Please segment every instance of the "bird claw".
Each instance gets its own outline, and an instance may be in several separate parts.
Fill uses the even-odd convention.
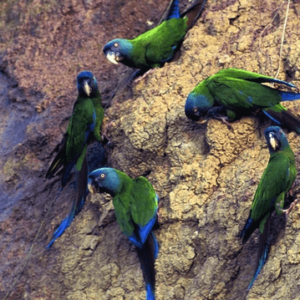
[[[114,121],[110,121],[109,123],[104,125],[102,128],[102,134],[101,136],[102,142],[107,141],[109,143],[110,141],[107,135],[107,133],[108,129],[112,126],[113,122]]]
[[[222,123],[224,123],[228,128],[230,130],[234,131],[232,126],[227,120],[229,119],[226,117],[214,117],[217,119],[222,121]]]
[[[293,197],[295,193],[293,189],[295,186],[295,182],[294,182],[291,187],[288,193],[289,193],[289,196]],[[298,201],[297,199],[296,201]]]
[[[162,218],[159,212],[160,207],[161,209],[162,203],[160,202],[158,202],[157,215],[157,220],[158,224],[161,224],[162,222]]]
[[[287,218],[289,214],[298,202],[300,202],[300,200],[296,200],[294,201],[293,201],[288,209],[283,209],[281,208],[279,203],[276,204],[279,211],[281,211],[281,212],[286,214]]]

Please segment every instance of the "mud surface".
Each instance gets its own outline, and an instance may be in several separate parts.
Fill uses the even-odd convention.
[[[155,71],[133,87],[131,92],[126,91],[116,96],[107,112],[108,135],[114,148],[107,148],[109,164],[133,176],[146,175],[156,190],[162,203],[160,228],[155,231],[160,247],[156,263],[157,277],[156,294],[158,299],[299,299],[300,213],[298,203],[288,219],[274,216],[272,220],[272,244],[268,260],[252,289],[247,293],[247,288],[255,268],[258,243],[257,232],[243,248],[238,235],[248,215],[257,185],[268,161],[268,150],[261,132],[272,123],[265,122],[259,130],[257,118],[247,117],[233,123],[233,132],[216,119],[200,126],[187,119],[183,110],[186,97],[198,82],[226,67],[236,67],[274,76],[280,64],[279,79],[291,81],[299,87],[300,5],[292,0],[281,61],[279,57],[281,37],[286,7],[274,0],[248,1],[226,1],[217,0],[209,2],[202,17],[187,35],[183,44],[181,58]],[[52,181],[44,181],[44,175],[51,160],[51,151],[60,140],[67,125],[76,95],[75,79],[78,72],[87,69],[95,73],[104,102],[126,71],[127,67],[110,65],[100,51],[106,42],[115,37],[133,37],[150,28],[152,22],[156,23],[167,5],[167,1],[88,1],[70,0],[62,2],[37,0],[21,2],[5,0],[0,3],[0,104],[0,167],[2,171],[0,177],[0,299],[4,297],[18,273],[43,218],[50,207],[59,186],[58,177]],[[144,284],[136,252],[116,223],[112,205],[108,197],[97,195],[90,198],[71,226],[48,252],[45,247],[56,227],[69,211],[74,191],[72,180],[47,217],[27,267],[9,299],[145,299]],[[293,133],[287,133],[299,169],[299,147],[300,137]],[[300,115],[300,101],[284,104],[294,113]],[[296,177],[295,198],[299,195],[299,178]]]

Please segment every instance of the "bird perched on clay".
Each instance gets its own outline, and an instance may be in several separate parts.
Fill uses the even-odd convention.
[[[266,129],[264,134],[266,139],[270,154],[270,158],[267,167],[262,176],[256,191],[248,218],[240,235],[243,239],[243,244],[247,242],[252,233],[258,228],[260,232],[260,247],[258,255],[258,259],[255,273],[249,285],[248,290],[250,289],[265,263],[267,258],[270,247],[270,240],[269,236],[270,226],[270,218],[273,211],[275,210],[278,215],[282,214],[285,200],[288,192],[291,188],[296,177],[297,171],[296,171],[294,154],[290,146],[284,133],[280,127],[274,126]]]
[[[47,171],[46,178],[49,179],[58,174],[61,174],[61,184],[60,193],[67,183],[74,165],[76,167],[77,175],[77,185],[76,196],[70,213],[53,234],[53,238],[47,247],[49,249],[54,242],[70,225],[76,214],[81,210],[84,203],[87,192],[87,182],[88,170],[86,157],[87,145],[94,139],[101,142],[100,129],[104,115],[104,111],[101,105],[101,98],[96,79],[90,71],[82,71],[77,77],[77,82],[78,96],[73,108],[73,112],[68,126],[61,143],[57,147],[57,154]]]
[[[300,119],[279,103],[283,101],[291,101],[300,99],[300,93],[287,92],[272,88],[261,83],[276,83],[295,88],[293,84],[259,74],[239,69],[229,68],[231,69],[224,69],[200,82],[188,96],[185,106],[185,112],[187,117],[195,121],[199,120],[203,120],[211,118],[220,119],[228,125],[228,121],[233,121],[251,113],[259,109],[268,117],[279,125],[285,127],[290,130],[300,133]]]
[[[122,231],[136,247],[140,261],[146,286],[147,300],[155,299],[155,273],[154,262],[158,254],[158,244],[152,230],[157,221],[158,197],[149,181],[144,177],[138,177],[134,180],[121,171],[111,168],[100,168],[89,174],[88,183],[88,187],[91,193],[109,193],[113,198],[113,203],[117,221]]]
[[[179,10],[179,0],[174,0],[172,3],[166,20],[156,27],[146,32],[131,40],[125,39],[115,39],[109,42],[104,46],[103,51],[109,61],[115,64],[122,63],[132,68],[137,68],[146,71],[151,68],[160,67],[166,62],[172,59],[176,51],[180,46],[187,31],[193,26],[200,15],[205,5],[206,0],[197,0],[187,11],[180,15]]]

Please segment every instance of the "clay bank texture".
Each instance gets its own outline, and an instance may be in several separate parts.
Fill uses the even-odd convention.
[[[255,268],[258,243],[258,231],[243,248],[238,235],[248,216],[254,194],[261,176],[268,162],[269,154],[262,132],[270,123],[266,122],[260,130],[257,118],[247,117],[233,123],[233,132],[218,120],[211,120],[206,124],[194,123],[186,118],[184,108],[186,97],[198,82],[224,68],[232,67],[274,76],[280,64],[279,79],[290,81],[300,88],[299,58],[300,54],[300,3],[291,1],[281,62],[279,56],[282,31],[285,15],[285,5],[274,0],[247,1],[215,0],[208,3],[202,17],[186,36],[182,46],[180,59],[156,70],[131,88],[117,95],[106,112],[107,131],[114,148],[107,148],[110,164],[133,177],[146,175],[162,201],[160,227],[155,232],[160,248],[156,264],[156,296],[158,300],[189,299],[298,299],[300,274],[300,218],[299,203],[286,221],[284,217],[272,218],[273,235],[269,258],[251,290],[245,293]],[[15,1],[3,0],[0,4],[0,99],[1,103],[0,114],[0,200],[0,299],[4,297],[19,272],[40,224],[51,204],[53,197],[59,186],[59,180],[43,181],[51,159],[51,151],[60,140],[70,117],[76,94],[75,76],[82,70],[90,70],[95,74],[104,102],[126,71],[126,67],[109,64],[101,51],[103,44],[117,36],[133,37],[152,27],[167,5],[167,1],[138,2],[134,1],[68,0],[61,3],[55,0]],[[48,215],[27,267],[9,299],[70,299],[74,300],[113,299],[145,299],[144,283],[136,251],[121,231],[116,221],[112,204],[108,196],[96,195],[90,196],[82,211],[62,237],[58,239],[51,250],[47,251],[45,247],[56,227],[68,212],[75,187],[70,184]],[[288,132],[287,137],[296,158],[296,167],[300,168],[299,155],[300,137]],[[300,101],[283,104],[295,114],[300,114]],[[295,184],[295,199],[299,193],[300,180],[297,176]]]

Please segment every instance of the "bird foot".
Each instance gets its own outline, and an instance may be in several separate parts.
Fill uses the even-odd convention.
[[[296,204],[300,202],[300,200],[296,200],[294,201],[293,201],[288,209],[283,209],[281,208],[279,203],[277,203],[277,207],[280,212],[281,210],[281,212],[286,214],[287,217],[289,214],[295,206]]]
[[[294,182],[291,187],[289,191],[289,196],[293,197],[295,193],[293,189],[295,186],[295,182]],[[297,199],[296,201],[298,201]]]
[[[107,135],[107,133],[108,129],[112,126],[113,122],[114,121],[111,121],[107,124],[106,124],[103,126],[101,131],[102,131],[101,137],[102,141],[102,142],[107,141],[109,143],[110,141]]]
[[[134,80],[134,83],[137,83],[148,76],[150,74],[153,72],[155,71],[153,70],[160,69],[156,67],[156,68],[151,69],[146,72],[141,76]]]
[[[228,129],[233,131],[233,129],[232,125],[228,122],[228,118],[226,117],[214,117],[217,119],[222,121],[222,123],[224,123],[228,128]]]

